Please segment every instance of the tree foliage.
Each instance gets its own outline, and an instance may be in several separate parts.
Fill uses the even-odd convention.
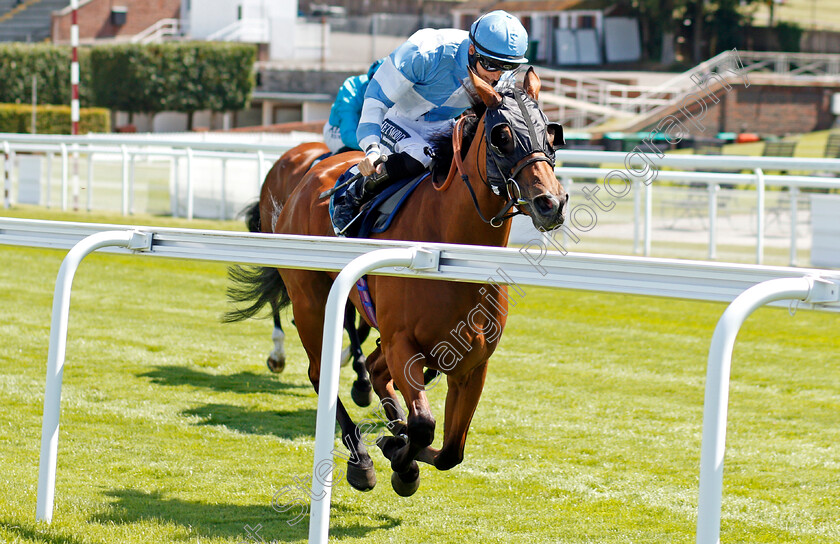
[[[667,33],[676,36],[682,33],[688,43],[693,44],[694,39],[700,39],[702,43],[699,49],[701,57],[705,58],[735,47],[741,47],[748,18],[744,14],[744,7],[757,2],[764,2],[768,0],[629,0],[631,6],[639,17],[642,30],[642,40],[646,56],[651,59],[657,59],[661,51],[661,38]],[[697,62],[702,59],[692,59]]]
[[[36,133],[41,134],[69,134],[71,130],[71,110],[70,106],[41,105],[36,108]],[[28,104],[0,104],[0,132],[21,133],[32,133],[32,106]],[[79,130],[80,134],[110,132],[110,112],[103,108],[81,108],[80,115]]]
[[[253,65],[256,59],[256,51],[251,45],[211,42],[188,42],[145,45],[119,45],[94,48],[93,56],[96,104],[131,113],[155,113],[163,111],[175,111],[189,114],[191,119],[194,112],[204,110],[220,112],[241,109],[247,105],[254,86]]]
[[[190,114],[200,110],[228,111],[246,108],[254,86],[253,65],[256,59],[256,51],[253,45],[210,42],[186,42],[147,45],[135,44],[105,45],[79,49],[80,73],[80,101],[83,106],[98,106],[131,113],[156,113],[164,111],[175,111]],[[0,103],[28,103],[31,99],[32,76],[37,75],[39,104],[70,104],[70,69],[71,51],[69,47],[40,44],[35,45],[15,43],[0,46]]]
[[[71,48],[66,46],[55,46],[47,44],[28,44],[11,42],[0,45],[0,99],[0,103],[30,103],[32,98],[33,75],[36,79],[38,104],[70,104],[71,96],[70,74]],[[92,78],[90,70],[90,51],[86,48],[80,48],[78,52],[80,67],[80,101],[82,106],[92,106]]]

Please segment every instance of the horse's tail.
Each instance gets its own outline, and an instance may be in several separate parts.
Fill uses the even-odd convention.
[[[227,290],[228,299],[233,303],[246,303],[245,307],[238,307],[222,315],[222,321],[226,323],[236,322],[255,317],[267,303],[272,310],[270,315],[274,316],[282,309],[289,305],[291,301],[282,278],[276,268],[266,267],[251,267],[233,266],[228,268],[228,276],[232,283]]]
[[[256,233],[261,232],[261,226],[260,207],[259,200],[246,206],[239,214],[240,216],[244,217],[245,222],[249,232]]]

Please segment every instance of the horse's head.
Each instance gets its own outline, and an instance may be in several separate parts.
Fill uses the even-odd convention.
[[[554,148],[564,143],[562,126],[549,122],[537,103],[541,82],[531,67],[526,74],[523,88],[511,86],[500,93],[473,73],[471,78],[479,96],[487,107],[484,120],[487,149],[486,168],[488,182],[496,193],[515,200],[520,210],[530,216],[535,227],[539,229],[551,230],[563,224],[568,195],[554,173]]]

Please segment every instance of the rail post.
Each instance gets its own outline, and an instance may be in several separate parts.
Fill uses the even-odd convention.
[[[122,200],[121,211],[123,216],[127,216],[129,208],[129,155],[126,144],[120,145],[122,164],[122,175],[121,179],[122,183]]]
[[[790,209],[791,219],[789,265],[795,268],[797,259],[797,240],[798,220],[797,216],[798,210],[798,204],[799,190],[798,186],[794,185],[790,187]]]
[[[743,292],[729,305],[720,319],[713,334],[709,352],[705,391],[699,486],[697,529],[697,544],[719,544],[724,456],[731,361],[735,340],[742,324],[756,309],[770,302],[788,299],[797,299],[811,303],[840,301],[840,284],[816,277],[773,279],[757,284]]]
[[[708,182],[709,202],[709,237],[708,260],[714,260],[717,258],[716,253],[716,237],[717,215],[718,192],[720,188],[718,184],[713,182]]]
[[[187,170],[186,174],[187,180],[186,198],[187,202],[186,218],[189,220],[193,220],[194,208],[194,198],[193,167],[194,163],[193,158],[193,149],[189,146],[186,151],[187,157]]]
[[[756,257],[756,264],[763,264],[764,247],[765,211],[765,180],[763,171],[760,167],[755,169],[757,193],[757,224]]]
[[[339,378],[341,343],[343,330],[344,308],[351,289],[364,274],[379,268],[391,266],[402,266],[414,269],[438,269],[440,251],[430,251],[417,248],[392,248],[372,251],[351,261],[336,278],[331,288],[326,305],[316,426],[314,461],[311,492],[312,500],[309,533],[309,544],[328,544],[332,476],[332,469],[326,479],[319,467],[324,463],[332,463]]]
[[[68,203],[68,189],[69,167],[69,158],[67,146],[65,143],[60,144],[62,169],[61,180],[61,211],[67,211]]]
[[[36,519],[51,522],[54,504],[61,391],[66,348],[70,300],[73,278],[83,258],[92,252],[103,247],[118,246],[138,250],[147,250],[151,248],[152,234],[127,230],[125,231],[106,231],[91,235],[81,241],[72,248],[63,261],[57,276],[54,295],[48,354],[40,460],[36,510]]]
[[[87,184],[86,205],[86,209],[88,212],[92,211],[92,194],[94,159],[94,153],[91,151],[89,151],[87,157]]]

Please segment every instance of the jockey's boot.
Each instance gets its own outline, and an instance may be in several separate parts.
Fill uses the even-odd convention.
[[[360,207],[363,205],[365,196],[364,185],[364,179],[358,179],[348,187],[346,191],[335,199],[335,207],[333,215],[333,219],[334,229],[337,235],[341,236],[353,220],[358,215]]]
[[[388,186],[391,181],[401,179],[419,174],[425,168],[422,164],[403,152],[390,155],[381,173],[375,173],[357,181],[350,185],[343,195],[335,200],[335,208],[333,216],[334,228],[337,235],[341,236],[358,215],[361,207]]]
[[[334,226],[337,235],[343,235],[346,229],[358,215],[362,206],[369,201],[385,187],[389,178],[387,171],[380,172],[355,181],[347,189],[335,202],[335,208],[333,216]]]

